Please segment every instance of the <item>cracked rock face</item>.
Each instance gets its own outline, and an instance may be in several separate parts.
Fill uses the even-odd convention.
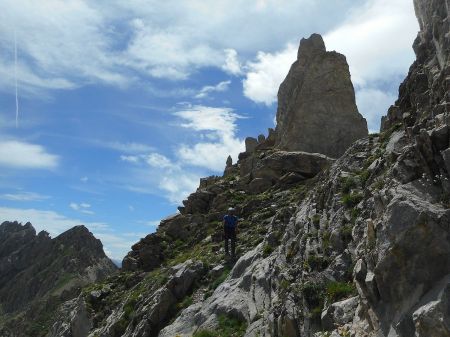
[[[301,40],[297,58],[279,89],[278,96],[277,126],[276,130],[277,134],[276,147],[290,151],[300,151],[323,154],[335,158],[341,156],[350,145],[355,141],[368,135],[366,120],[359,113],[355,101],[354,89],[350,77],[349,68],[345,56],[334,51],[327,52],[321,35],[313,34],[310,38]]]

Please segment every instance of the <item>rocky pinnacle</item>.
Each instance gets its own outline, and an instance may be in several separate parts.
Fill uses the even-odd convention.
[[[354,89],[350,77],[349,68],[345,56],[336,52],[327,52],[322,37],[314,33],[310,38],[301,40],[296,61],[292,65],[289,72],[278,91],[277,132],[276,147],[283,150],[319,153],[336,158],[342,155],[349,146],[355,141],[368,135],[366,120],[361,116],[356,105]]]

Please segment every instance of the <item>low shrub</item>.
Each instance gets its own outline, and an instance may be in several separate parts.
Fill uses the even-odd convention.
[[[274,250],[272,246],[268,244],[266,244],[265,246],[264,244],[263,251],[263,256],[266,257],[270,255],[273,251]]]
[[[356,295],[356,288],[354,284],[353,283],[341,282],[331,282],[327,284],[326,289],[326,296],[329,302],[332,303],[352,296]]]
[[[352,208],[356,206],[363,198],[363,195],[360,193],[355,193],[351,192],[353,193],[348,193],[343,195],[342,197],[342,201],[344,205],[348,208]]]
[[[342,192],[346,194],[350,193],[351,189],[357,186],[357,182],[355,178],[351,176],[347,177],[345,177],[341,178]]]

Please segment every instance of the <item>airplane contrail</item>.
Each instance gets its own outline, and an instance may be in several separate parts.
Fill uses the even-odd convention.
[[[16,109],[16,129],[18,126],[19,109],[18,92],[17,71],[17,43],[16,32],[14,32],[14,64],[15,84],[15,89]]]

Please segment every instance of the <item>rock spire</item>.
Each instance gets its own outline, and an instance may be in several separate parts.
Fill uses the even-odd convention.
[[[351,81],[349,69],[345,56],[334,51],[330,52],[326,51],[324,42],[320,34],[313,34],[307,39],[301,40],[296,61],[292,65],[289,72],[278,91],[278,98],[277,125],[276,129],[277,137],[275,146],[280,149],[291,151],[301,151],[324,154],[328,156],[336,158],[342,155],[351,144],[358,139],[365,137],[368,133],[366,120],[359,113],[356,105],[354,89]]]

